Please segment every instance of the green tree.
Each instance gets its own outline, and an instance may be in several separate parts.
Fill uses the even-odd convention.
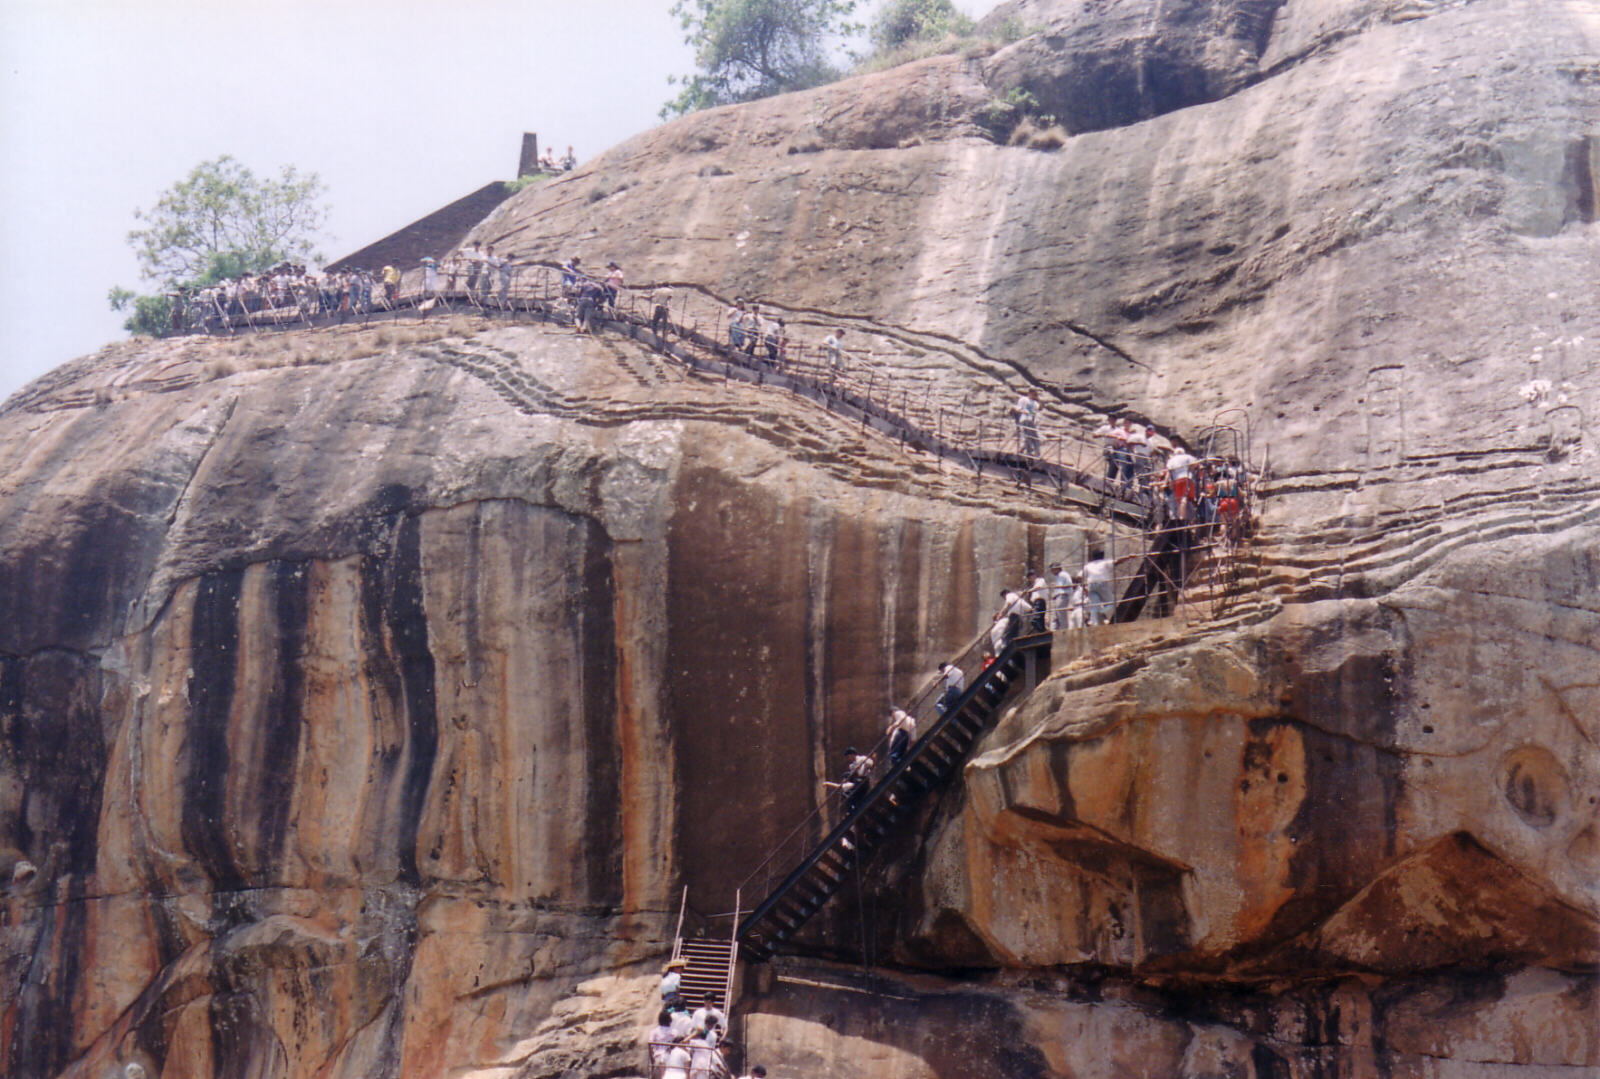
[[[971,18],[956,8],[952,0],[890,0],[873,21],[870,33],[871,40],[879,53],[886,53],[914,41],[939,40],[951,35],[967,35],[974,30],[975,24]]]
[[[823,84],[839,74],[827,57],[829,42],[858,34],[863,27],[849,21],[856,8],[856,0],[675,0],[670,12],[679,19],[687,43],[694,46],[698,72],[670,81],[683,87],[679,95],[661,110],[664,118],[714,106],[745,101]]]
[[[314,240],[327,215],[320,201],[325,189],[316,174],[301,175],[291,166],[284,166],[276,179],[259,177],[229,155],[198,164],[189,175],[164,192],[150,210],[135,210],[135,217],[146,225],[127,236],[142,264],[142,276],[171,285],[193,280],[211,267],[215,256],[237,259],[250,272],[258,272],[282,261],[315,258]]]
[[[124,326],[133,333],[166,333],[171,307],[170,294],[244,274],[262,272],[281,262],[319,260],[314,241],[327,216],[321,200],[326,191],[316,173],[303,174],[285,165],[276,178],[261,178],[229,155],[203,162],[161,195],[150,210],[135,209],[133,216],[145,226],[131,231],[127,237],[140,262],[142,277],[160,283],[164,295],[142,296],[117,286],[107,296],[113,310],[124,310],[131,302],[134,311]]]

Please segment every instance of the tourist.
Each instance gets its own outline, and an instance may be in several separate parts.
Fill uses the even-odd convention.
[[[502,307],[509,306],[509,295],[516,267],[510,258],[500,258],[495,268],[498,277],[499,291],[499,300]]]
[[[619,297],[624,281],[624,274],[619,264],[612,260],[607,267],[608,271],[604,287],[606,301],[615,314]]]
[[[584,276],[581,266],[581,257],[573,256],[561,266],[563,292],[567,295],[574,295]]]
[[[692,1058],[688,1046],[689,1038],[687,1035],[675,1039],[667,1054],[660,1079],[689,1079],[689,1070]]]
[[[561,166],[563,171],[569,172],[575,169],[577,162],[573,147],[569,145],[566,153],[561,161]]]
[[[1018,430],[1020,451],[1024,456],[1036,458],[1040,453],[1039,423],[1040,402],[1037,390],[1030,390],[1019,397],[1014,413]]]
[[[937,714],[942,716],[954,706],[965,690],[965,675],[959,666],[946,662],[941,662],[938,666],[938,671],[944,685],[944,689],[936,705]]]
[[[746,312],[744,299],[740,297],[735,299],[734,303],[727,313],[728,325],[728,335],[730,347],[735,351],[743,350],[744,341]]]
[[[398,303],[401,278],[400,271],[391,264],[383,266],[381,273],[385,299],[388,306],[392,308]]]
[[[1046,631],[1047,614],[1049,595],[1049,585],[1044,575],[1031,573],[1027,574],[1033,578],[1027,594],[1033,612],[1030,626],[1031,632],[1040,633]]]
[[[653,333],[660,337],[664,338],[670,327],[670,308],[673,296],[673,292],[669,285],[661,284],[654,289],[651,296],[653,309],[651,327]]]
[[[843,342],[845,332],[843,328],[835,327],[823,341],[826,361],[830,374],[830,378],[838,378],[844,374],[846,363]]]
[[[672,1014],[668,1009],[663,1008],[659,1013],[657,1026],[648,1033],[647,1040],[652,1076],[659,1076],[666,1063],[673,1039],[671,1024]]]
[[[1138,482],[1142,474],[1140,470],[1141,460],[1148,467],[1150,451],[1148,439],[1142,426],[1135,424],[1128,428],[1125,440],[1121,484],[1124,489],[1132,494],[1138,491]]]
[[[1121,448],[1123,444],[1122,420],[1112,421],[1108,419],[1100,424],[1093,432],[1094,437],[1103,439],[1103,454],[1105,462],[1105,480],[1108,485],[1115,484],[1120,473],[1121,463]]]
[[[1141,500],[1148,508],[1152,467],[1152,455],[1157,437],[1152,427],[1146,425],[1142,427],[1135,425],[1134,430],[1135,437],[1131,442],[1134,459],[1134,474]]]
[[[681,986],[681,970],[688,964],[682,959],[673,959],[666,964],[659,986],[659,993],[665,1007],[669,1009],[679,1001]]]
[[[592,279],[585,277],[579,289],[576,317],[576,333],[592,334],[597,326],[599,309],[605,297],[604,286]]]
[[[702,1028],[719,1027],[726,1027],[726,1015],[719,1006],[721,999],[720,994],[713,991],[706,994],[704,1001],[700,1007],[693,1012],[692,1020],[695,1025]]]
[[[1056,630],[1066,628],[1071,596],[1074,587],[1072,577],[1059,561],[1050,565],[1049,570],[1051,576],[1049,629]]]
[[[915,736],[916,728],[916,719],[901,708],[895,707],[891,712],[886,734],[888,741],[887,755],[890,768],[898,764],[906,755]]]
[[[423,277],[423,291],[429,298],[438,294],[440,286],[440,276],[437,261],[431,257],[424,257],[421,261],[421,265]]]
[[[706,1029],[700,1028],[688,1043],[691,1055],[690,1079],[711,1079],[716,1073],[716,1066],[715,1062],[718,1058],[715,1048],[715,1043]]]
[[[773,334],[769,337],[768,344],[769,357],[776,363],[781,366],[787,363],[788,358],[789,338],[785,320],[781,317],[776,320],[776,328]]]
[[[1104,549],[1097,547],[1091,551],[1091,559],[1083,566],[1082,576],[1087,592],[1088,609],[1087,613],[1090,624],[1099,625],[1111,622],[1114,612],[1114,562],[1106,557]]]
[[[764,1066],[758,1065],[750,1069],[747,1074],[739,1079],[766,1079],[767,1075],[767,1071]]]
[[[859,753],[853,745],[845,751],[846,766],[841,780],[837,782],[825,781],[824,786],[841,790],[846,815],[854,812],[869,788],[872,772],[875,765],[875,758],[870,754]]]
[[[745,333],[744,353],[753,358],[756,346],[762,339],[764,331],[764,321],[758,304],[751,303],[744,321]]]
[[[1032,616],[1033,612],[1032,605],[1017,592],[1002,588],[1000,593],[1002,602],[990,630],[990,640],[993,652],[997,656],[1003,652],[1007,644],[1017,636],[1024,624],[1023,620]]]

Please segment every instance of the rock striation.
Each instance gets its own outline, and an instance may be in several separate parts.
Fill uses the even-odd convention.
[[[521,259],[618,258],[635,284],[674,281],[705,305],[752,295],[809,339],[848,324],[892,380],[996,423],[1019,389],[1037,386],[1061,423],[1126,411],[1183,437],[1220,418],[1244,425],[1266,499],[1247,553],[1185,617],[1064,643],[1054,675],[1004,715],[939,805],[779,960],[744,980],[741,1051],[782,1075],[1575,1076],[1600,1069],[1600,575],[1594,205],[1600,6],[1590,0],[1186,0],[1158,5],[1017,0],[991,18],[1019,20],[1021,39],[667,124],[497,206],[470,236]],[[114,346],[48,374],[0,407],[0,1070],[19,1077],[100,1076],[133,1060],[160,1076],[630,1075],[657,961],[669,946],[682,887],[708,913],[818,800],[844,746],[877,736],[881,715],[984,624],[994,591],[1044,556],[1074,556],[1105,523],[901,448],[802,399],[696,374],[631,340],[520,322],[437,317],[389,325]],[[1064,131],[1054,152],[1006,143],[1047,116]]]

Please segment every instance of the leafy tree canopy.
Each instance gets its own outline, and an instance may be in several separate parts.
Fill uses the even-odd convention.
[[[676,0],[670,11],[681,21],[686,43],[694,46],[698,72],[672,81],[682,86],[679,96],[662,108],[663,117],[817,86],[837,76],[827,57],[829,42],[859,33],[862,27],[849,21],[856,8],[856,0]]]
[[[964,35],[972,32],[975,25],[971,18],[956,8],[952,0],[890,0],[873,21],[870,33],[871,39],[880,53],[886,53],[912,42],[926,40],[939,40],[951,35]]]
[[[205,274],[216,277],[267,270],[279,262],[318,259],[313,242],[327,215],[320,201],[325,189],[315,173],[302,175],[291,166],[284,166],[277,178],[260,178],[229,155],[198,164],[189,175],[164,192],[151,209],[134,211],[144,226],[127,235],[141,263],[143,276],[171,287],[193,283]]]
[[[316,173],[303,174],[285,165],[277,178],[260,178],[229,155],[202,163],[161,195],[152,208],[133,212],[144,227],[131,231],[127,237],[140,262],[142,276],[169,290],[202,287],[246,274],[263,272],[282,262],[321,261],[314,242],[327,216],[321,200],[325,190]],[[132,332],[157,335],[169,331],[172,300],[166,295],[143,296],[119,286],[109,290],[108,301],[114,310],[133,309],[124,327]]]

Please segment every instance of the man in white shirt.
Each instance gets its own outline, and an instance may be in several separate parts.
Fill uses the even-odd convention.
[[[720,994],[714,993],[708,993],[702,1006],[694,1011],[692,1015],[692,1021],[697,1028],[708,1029],[714,1027],[724,1027],[726,1023],[726,1015],[720,1008]]]
[[[842,340],[846,331],[842,328],[835,328],[824,340],[825,357],[831,374],[835,376],[842,374],[845,368],[845,361]]]
[[[688,1037],[676,1041],[667,1054],[664,1069],[661,1074],[661,1079],[688,1079],[691,1062],[691,1055],[688,1045]]]
[[[888,743],[887,755],[890,768],[899,763],[906,755],[915,736],[916,719],[899,707],[892,709],[886,732]]]
[[[1096,625],[1109,623],[1112,619],[1115,599],[1114,592],[1114,562],[1106,557],[1103,548],[1095,548],[1091,553],[1091,559],[1083,568],[1083,578],[1087,594],[1089,623]]]
[[[937,668],[944,682],[945,688],[936,706],[938,714],[942,716],[953,706],[965,690],[965,674],[958,666],[943,661]]]
[[[1015,637],[1023,625],[1023,619],[1032,616],[1032,607],[1018,592],[1002,589],[1001,594],[1002,602],[990,631],[991,652],[997,657],[1002,653],[1007,643]]]
[[[1030,390],[1020,396],[1014,410],[1018,429],[1020,450],[1023,455],[1037,458],[1040,448],[1038,421],[1040,408],[1037,390]]]
[[[1073,579],[1060,563],[1056,562],[1049,567],[1052,578],[1050,594],[1050,629],[1055,630],[1066,628],[1067,624],[1069,602],[1073,588]]]
[[[1192,500],[1196,494],[1192,471],[1197,460],[1179,443],[1168,457],[1166,467],[1168,477],[1171,483],[1174,500],[1179,502],[1186,497]]]
[[[654,290],[651,298],[653,308],[651,330],[659,337],[664,337],[670,325],[670,307],[673,297],[672,289],[667,285],[663,284],[657,286]]]
[[[1030,631],[1036,633],[1044,632],[1046,628],[1049,593],[1049,585],[1044,575],[1037,574],[1033,576],[1027,597],[1031,605],[1032,615],[1030,623]]]
[[[1139,481],[1148,467],[1150,451],[1146,428],[1134,423],[1128,430],[1126,438],[1126,447],[1123,482],[1127,487],[1135,489]]]

